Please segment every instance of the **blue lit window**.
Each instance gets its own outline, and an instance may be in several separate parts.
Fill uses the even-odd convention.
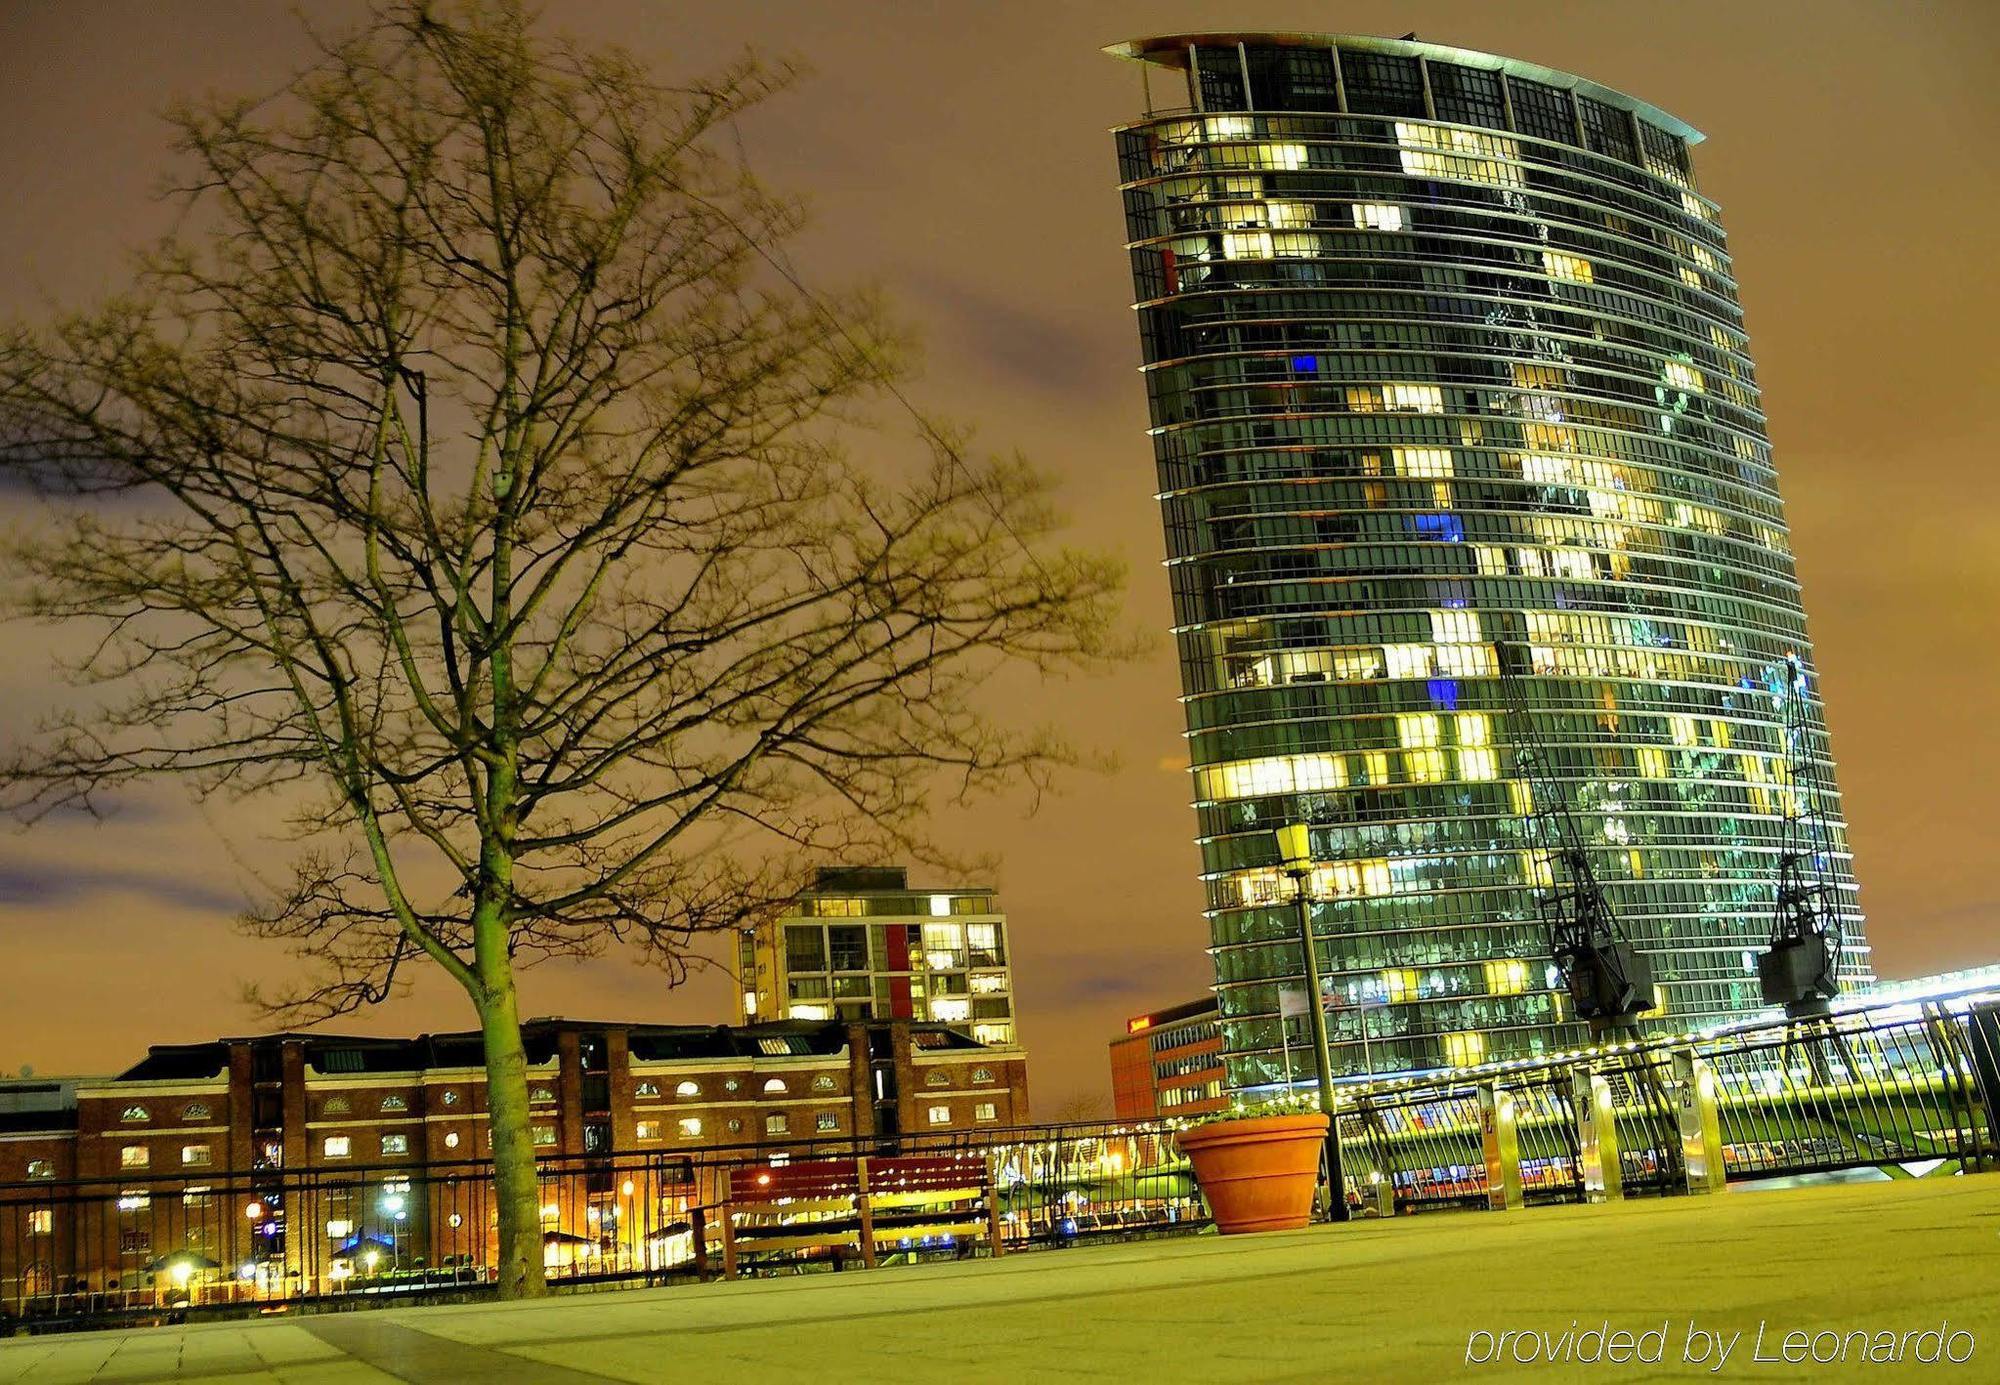
[[[1429,513],[1412,516],[1411,523],[1416,532],[1431,538],[1453,542],[1463,542],[1465,537],[1463,522],[1459,516],[1442,513]]]

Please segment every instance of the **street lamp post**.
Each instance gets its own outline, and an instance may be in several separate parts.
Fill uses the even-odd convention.
[[[1309,883],[1312,866],[1308,827],[1303,823],[1291,823],[1278,829],[1277,838],[1283,870],[1293,881],[1308,992],[1308,1016],[1311,1029],[1321,1111],[1328,1117],[1325,1152],[1329,1191],[1329,1219],[1337,1222],[1349,1219],[1335,1110],[1330,1050],[1320,972],[1311,928]]]

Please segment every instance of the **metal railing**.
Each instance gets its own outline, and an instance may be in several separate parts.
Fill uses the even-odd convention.
[[[38,1330],[255,1312],[318,1304],[394,1303],[491,1292],[498,1246],[491,1168],[470,1162],[191,1173],[0,1184],[0,1327]],[[655,1152],[545,1157],[539,1163],[544,1266],[556,1284],[654,1284],[708,1276],[719,1268],[729,1173],[779,1162],[945,1154],[978,1157],[990,1167],[1003,1248],[1008,1251],[1057,1248],[1095,1240],[1192,1231],[1207,1225],[1207,1213],[1168,1126],[1092,1123]],[[946,1238],[886,1248],[889,1263],[964,1255],[973,1249]],[[834,1257],[802,1253],[760,1259],[760,1269],[842,1268]]]
[[[1748,1026],[1708,1036],[1657,1040],[1342,1088],[1338,1125],[1349,1205],[1408,1211],[1492,1205],[1490,1115],[1501,1095],[1515,1140],[1509,1165],[1523,1203],[1576,1201],[1602,1190],[1602,1153],[1615,1142],[1622,1194],[1688,1190],[1691,1160],[1709,1160],[1735,1181],[1883,1166],[1974,1170],[2000,1159],[2000,1008],[1929,1002],[1888,1004],[1812,1021]],[[490,1168],[473,1162],[197,1173],[0,1184],[0,1329],[40,1330],[339,1304],[386,1303],[490,1293],[498,1249]],[[655,1284],[717,1272],[730,1171],[776,1162],[948,1154],[985,1160],[1004,1250],[1054,1249],[1099,1239],[1183,1233],[1207,1227],[1208,1213],[1173,1136],[1188,1122],[1082,1123],[542,1159],[543,1262],[556,1284]],[[891,1247],[889,1262],[963,1256],[977,1249],[944,1236]],[[754,1272],[843,1268],[836,1255],[805,1252],[759,1257]],[[1690,1144],[1690,1112],[1710,1118],[1706,1147]],[[1611,1140],[1589,1129],[1608,1114]]]

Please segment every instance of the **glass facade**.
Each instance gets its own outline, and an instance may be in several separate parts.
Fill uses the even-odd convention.
[[[1687,147],[1700,135],[1662,112],[1577,78],[1513,60],[1407,41],[1234,35],[1147,40],[1112,51],[1188,75],[1190,110],[1154,114],[1116,134],[1161,492],[1213,956],[1232,1088],[1281,1082],[1305,1029],[1280,992],[1304,989],[1292,885],[1279,869],[1273,829],[1291,818],[1313,822],[1310,898],[1339,1072],[1392,1071],[1531,1054],[1584,1040],[1564,1006],[1533,896],[1549,879],[1518,748],[1539,741],[1550,778],[1566,785],[1614,910],[1663,985],[1651,1027],[1678,1030],[1760,1006],[1756,959],[1769,940],[1784,823],[1804,813],[1789,786],[1783,708],[1788,654],[1806,668],[1805,742],[1825,809],[1818,849],[1846,941],[1841,971],[1850,988],[1870,976],[1800,593],[1717,207],[1695,190]]]

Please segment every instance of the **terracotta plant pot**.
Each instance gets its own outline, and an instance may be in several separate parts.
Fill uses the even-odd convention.
[[[1225,1235],[1301,1228],[1309,1223],[1328,1118],[1324,1113],[1313,1113],[1216,1121],[1179,1133],[1178,1146],[1188,1156],[1219,1231]]]

